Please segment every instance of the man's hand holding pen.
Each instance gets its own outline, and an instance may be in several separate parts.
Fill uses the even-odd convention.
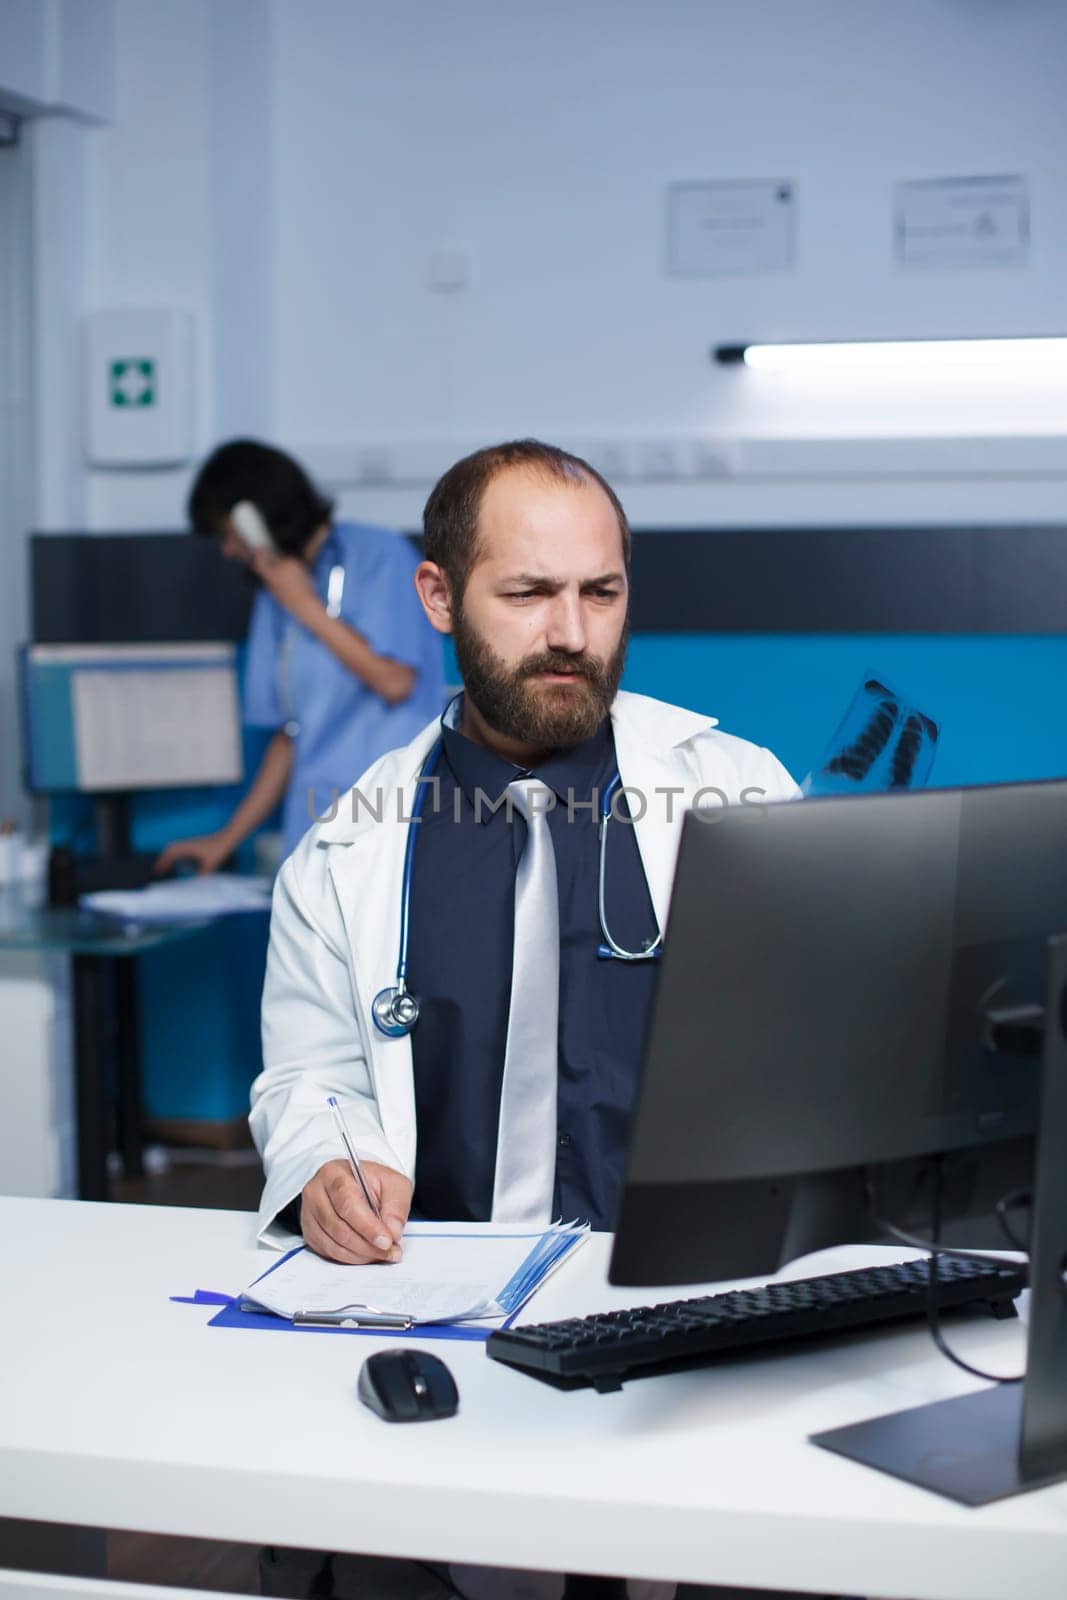
[[[361,1161],[360,1168],[372,1198],[381,1214],[379,1218],[366,1202],[349,1160],[342,1158],[325,1163],[303,1189],[301,1197],[301,1229],[307,1245],[324,1258],[345,1264],[365,1264],[398,1261],[402,1253],[400,1244],[410,1208],[413,1187],[409,1179],[395,1170],[372,1162]]]

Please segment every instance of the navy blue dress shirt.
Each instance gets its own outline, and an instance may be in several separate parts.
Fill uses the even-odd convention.
[[[418,1139],[413,1214],[433,1218],[484,1220],[490,1217],[510,994],[516,870],[526,838],[526,824],[517,809],[490,809],[523,769],[446,727],[437,785],[427,785],[413,858],[408,983],[421,1002],[421,1015],[412,1037]],[[590,1221],[595,1228],[612,1228],[624,1173],[628,1133],[657,963],[603,960],[596,953],[602,941],[597,913],[599,809],[588,802],[603,793],[618,768],[609,720],[590,739],[572,749],[553,752],[532,771],[558,798],[548,817],[555,854],[559,896],[560,974],[555,1216]],[[656,936],[656,923],[632,824],[621,801],[609,827],[606,881],[607,919],[614,940],[627,950],[644,949]]]

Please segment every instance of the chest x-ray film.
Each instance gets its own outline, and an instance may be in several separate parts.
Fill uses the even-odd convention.
[[[928,782],[935,757],[940,728],[936,722],[888,685],[883,678],[868,676],[856,692],[819,765],[802,781],[802,793],[809,795],[880,792],[924,787]]]

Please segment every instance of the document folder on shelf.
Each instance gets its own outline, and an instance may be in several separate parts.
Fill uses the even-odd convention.
[[[220,916],[249,912],[270,912],[272,881],[269,877],[213,872],[182,879],[158,881],[137,889],[109,889],[83,893],[79,898],[83,908],[121,921],[148,925],[156,923],[195,923]]]

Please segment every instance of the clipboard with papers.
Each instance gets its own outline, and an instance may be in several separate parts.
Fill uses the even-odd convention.
[[[487,1224],[413,1222],[404,1233],[402,1261],[392,1265],[346,1266],[326,1261],[302,1246],[281,1258],[220,1310],[211,1326],[288,1328],[300,1331],[419,1332],[438,1337],[484,1338],[495,1328],[507,1325],[549,1276],[580,1246],[589,1232],[587,1224],[558,1224],[545,1229]]]

